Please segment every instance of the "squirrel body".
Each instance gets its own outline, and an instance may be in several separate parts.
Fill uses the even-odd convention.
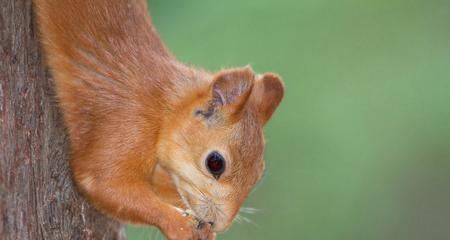
[[[71,153],[70,165],[74,181],[80,190],[93,205],[106,214],[121,221],[156,226],[170,239],[210,239],[230,226],[240,207],[252,188],[261,177],[264,169],[263,153],[264,143],[262,128],[280,103],[284,93],[283,83],[277,75],[270,73],[256,76],[250,67],[225,70],[212,74],[204,70],[188,67],[177,60],[164,45],[152,24],[145,1],[134,0],[33,0],[47,61],[55,81],[57,98],[62,109],[70,139]],[[187,209],[189,214],[183,213],[178,209]]]

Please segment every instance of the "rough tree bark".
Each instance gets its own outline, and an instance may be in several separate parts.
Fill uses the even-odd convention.
[[[72,183],[68,166],[68,140],[52,90],[52,84],[43,62],[43,57],[32,12],[32,0],[0,0],[0,191],[0,240],[71,239],[124,239],[122,226],[116,222],[105,217],[92,208],[76,191]]]

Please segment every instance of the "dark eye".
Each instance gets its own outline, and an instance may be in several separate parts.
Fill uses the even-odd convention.
[[[224,158],[220,153],[216,152],[213,152],[209,154],[206,159],[206,166],[208,170],[214,177],[214,178],[218,179],[224,171],[225,169],[225,162]]]

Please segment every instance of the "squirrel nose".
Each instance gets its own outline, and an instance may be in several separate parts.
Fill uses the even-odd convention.
[[[198,222],[197,229],[201,229],[205,226],[205,222],[201,220]]]
[[[211,228],[214,224],[214,222],[205,222],[201,220],[200,220],[197,226],[197,229],[201,229],[205,227],[206,224],[210,224],[211,226]]]

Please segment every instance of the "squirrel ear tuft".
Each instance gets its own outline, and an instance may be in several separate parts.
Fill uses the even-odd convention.
[[[256,104],[257,110],[261,124],[265,125],[271,117],[274,112],[280,103],[284,95],[284,83],[278,75],[271,73],[267,73],[260,77],[256,80],[254,89],[252,95],[252,99]]]

